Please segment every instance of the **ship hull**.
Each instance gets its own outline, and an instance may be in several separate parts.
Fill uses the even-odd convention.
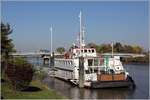
[[[84,87],[87,88],[115,88],[119,87],[117,88],[122,87],[127,87],[128,88],[129,87],[134,88],[135,86],[134,82],[130,76],[129,77],[128,75],[126,80],[119,80],[115,81],[117,80],[113,81],[93,81],[85,82],[85,83]],[[55,77],[55,78],[63,80],[68,82],[77,86],[79,85],[78,81],[75,81],[66,77],[61,77],[63,76],[59,77],[61,76],[56,74]],[[58,70],[61,71],[63,70]],[[68,72],[67,70],[66,72]]]
[[[89,86],[86,85],[83,87],[88,88],[92,88],[90,89],[94,88],[93,89],[108,88],[119,88],[123,87],[128,88],[135,88],[135,86],[134,82],[127,80],[129,81],[125,80],[127,81],[111,81],[103,82],[99,81],[91,82],[91,85]],[[63,81],[64,81],[68,82],[74,85],[78,86],[78,83],[73,82],[69,80],[65,79],[61,77],[54,77]]]

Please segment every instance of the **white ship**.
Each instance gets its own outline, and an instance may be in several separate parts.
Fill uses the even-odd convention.
[[[69,51],[65,53],[63,58],[55,58],[54,62],[55,72],[55,77],[63,79],[71,82],[74,84],[79,85],[79,69],[80,71],[79,64],[79,58],[82,57],[83,59],[83,74],[82,72],[83,77],[83,81],[84,87],[98,88],[117,87],[129,87],[134,85],[134,81],[132,79],[129,75],[129,74],[124,68],[120,60],[120,57],[118,56],[113,56],[113,54],[112,52],[112,56],[106,56],[106,57],[98,55],[96,51],[96,49],[92,48],[85,47],[84,38],[84,31],[82,25],[82,14],[80,11],[80,28],[79,41],[78,46],[74,45]]]

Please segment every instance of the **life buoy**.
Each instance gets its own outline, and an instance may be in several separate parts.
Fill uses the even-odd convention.
[[[116,71],[117,71],[121,70],[120,66],[114,66]]]

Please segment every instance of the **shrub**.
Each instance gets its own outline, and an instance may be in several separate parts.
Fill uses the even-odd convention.
[[[12,62],[9,63],[7,68],[5,72],[8,78],[8,81],[11,83],[12,87],[18,90],[20,90],[26,88],[30,83],[32,79],[34,71],[33,66],[27,62],[27,61],[22,58],[14,58]]]
[[[37,68],[34,74],[36,79],[41,80],[42,81],[47,75],[46,71],[41,67],[38,69]]]

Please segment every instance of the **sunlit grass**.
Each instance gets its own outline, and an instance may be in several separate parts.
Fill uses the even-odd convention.
[[[10,84],[9,84],[6,82],[2,83],[1,86],[2,86],[1,89],[1,95],[2,95],[4,99],[64,99],[66,98],[55,91],[50,89],[45,85],[41,83],[42,82],[35,80],[37,81],[33,80],[35,81],[32,81],[30,86],[32,86],[42,89],[39,91],[31,91],[33,92],[29,91],[16,91],[11,88],[10,89]]]

